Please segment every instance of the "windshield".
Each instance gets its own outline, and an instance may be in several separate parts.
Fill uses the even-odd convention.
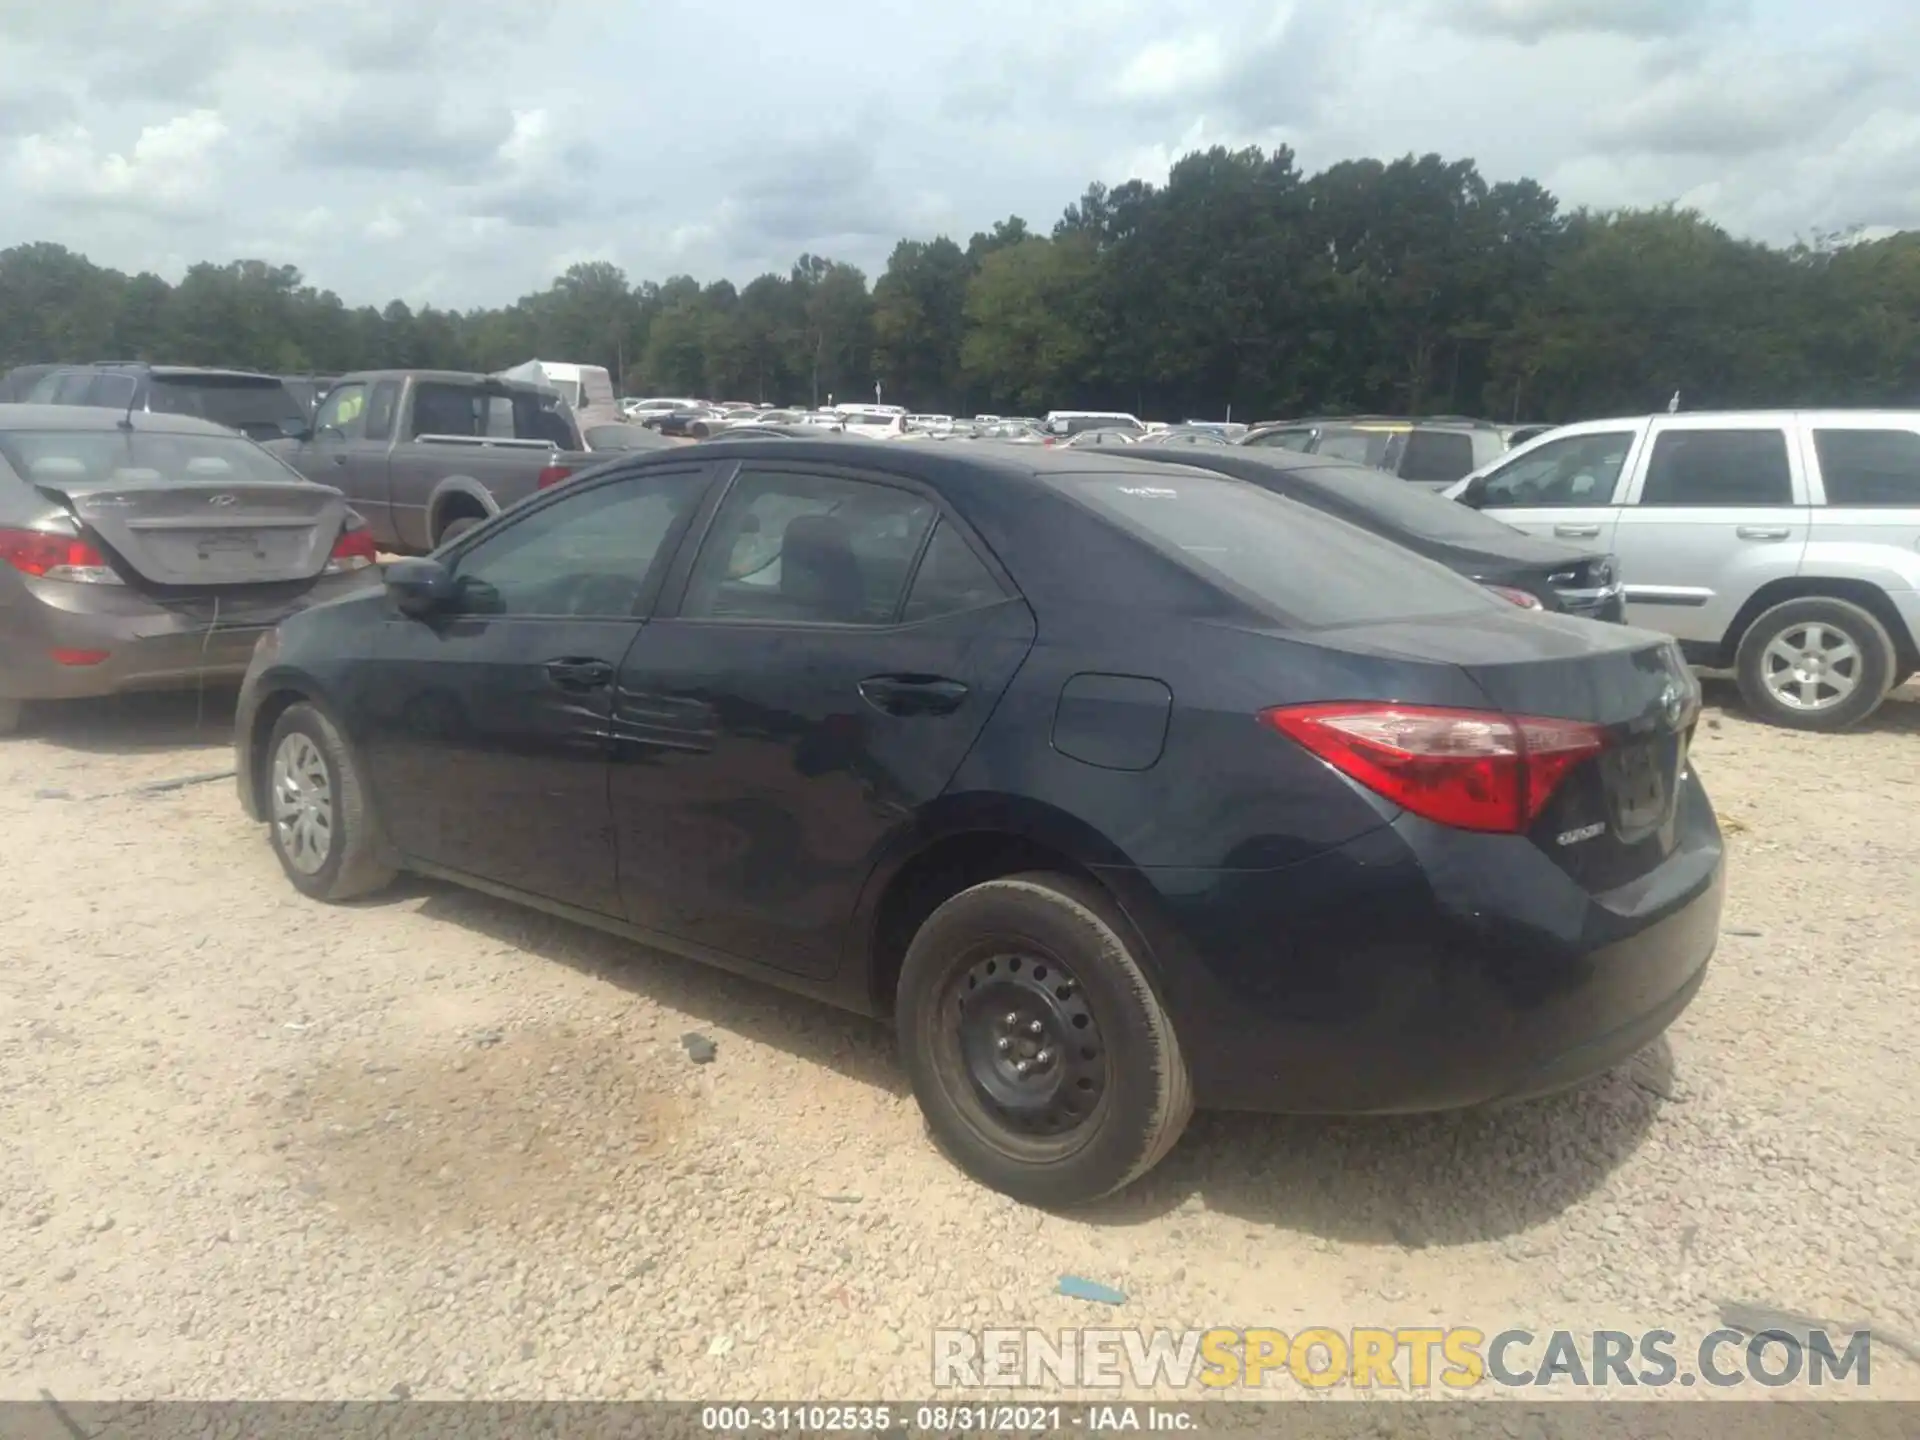
[[[127,431],[113,424],[97,430],[0,431],[0,454],[16,472],[33,484],[59,490],[86,489],[110,485],[169,483],[306,483],[302,477],[251,441],[225,434],[167,434],[141,430]]]
[[[1285,623],[1307,629],[1437,615],[1464,614],[1504,604],[1481,587],[1386,540],[1317,513],[1256,486],[1224,478],[1087,474],[1067,478],[1073,492],[1112,521]]]
[[[189,415],[225,425],[257,440],[279,438],[292,429],[296,430],[305,425],[309,411],[278,381],[263,381],[240,377],[198,376],[152,377],[148,407],[153,412]]]
[[[551,382],[553,388],[557,390],[564,401],[571,407],[578,408],[581,402],[581,386],[578,381],[569,379],[556,379]]]

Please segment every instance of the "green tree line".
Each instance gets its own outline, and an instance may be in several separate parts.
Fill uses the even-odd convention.
[[[607,365],[628,392],[810,404],[873,394],[922,410],[1032,412],[1052,407],[1121,408],[1164,418],[1262,418],[1314,412],[1466,413],[1539,422],[1663,408],[1677,390],[1687,406],[1920,405],[1920,231],[1867,242],[1840,235],[1782,248],[1736,238],[1692,210],[1569,211],[1533,180],[1489,184],[1473,163],[1431,156],[1343,162],[1309,177],[1289,150],[1212,149],[1182,158],[1164,184],[1091,185],[1044,235],[1014,216],[969,239],[901,240],[872,286],[859,268],[813,254],[742,286],[683,277],[635,283],[611,263],[576,264],[544,290],[497,309],[352,307],[289,267],[256,260],[195,264],[178,283],[103,268],[56,244],[27,244],[0,252],[0,362],[142,359],[299,372],[410,365],[492,370],[532,357]]]

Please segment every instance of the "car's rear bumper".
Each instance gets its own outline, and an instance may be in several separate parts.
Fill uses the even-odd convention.
[[[1203,1107],[1303,1113],[1385,1113],[1456,1108],[1564,1089],[1611,1067],[1658,1038],[1696,993],[1717,940],[1724,885],[1721,844],[1698,781],[1688,784],[1677,823],[1686,841],[1670,861],[1627,892],[1591,897],[1525,839],[1450,831],[1408,816],[1314,859],[1279,871],[1150,871],[1108,875],[1153,950],[1158,977]]]
[[[377,571],[325,579],[294,599],[237,603],[216,616],[208,604],[165,606],[125,587],[88,587],[56,582],[27,582],[0,611],[0,698],[27,700],[83,699],[140,690],[189,688],[200,683],[235,685],[244,674],[258,638],[290,613],[353,592]]]

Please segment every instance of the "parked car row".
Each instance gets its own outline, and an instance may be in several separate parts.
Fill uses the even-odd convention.
[[[381,589],[292,615],[258,643],[236,715],[236,783],[293,888],[327,902],[374,894],[403,870],[441,877],[890,1020],[931,1134],[981,1182],[1036,1205],[1077,1204],[1128,1185],[1168,1153],[1195,1107],[1349,1113],[1443,1109],[1551,1092],[1619,1063],[1665,1030],[1699,988],[1720,927],[1723,846],[1689,753],[1700,691],[1670,638],[1568,615],[1558,547],[1341,461],[1223,447],[884,444],[763,429],[603,465],[495,513],[426,557],[387,565]],[[1486,575],[1539,592],[1525,608],[1461,573],[1476,546]]]

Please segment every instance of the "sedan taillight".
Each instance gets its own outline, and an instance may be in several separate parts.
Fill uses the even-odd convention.
[[[75,536],[36,530],[0,529],[0,559],[21,573],[32,577],[74,583],[117,585],[123,583],[97,547]]]
[[[333,548],[322,574],[331,575],[360,571],[377,563],[378,548],[370,530],[361,524],[350,522],[349,526],[343,529]]]
[[[1487,584],[1484,588],[1515,605],[1525,609],[1544,610],[1544,606],[1537,596],[1523,589],[1495,584]]]
[[[1572,720],[1374,702],[1339,702],[1274,708],[1258,717],[1350,778],[1423,818],[1463,830],[1521,834],[1531,827],[1571,769],[1607,748],[1607,734],[1602,727]]]
[[[570,466],[552,465],[543,468],[539,471],[536,483],[537,489],[550,488],[570,478],[573,472]]]

